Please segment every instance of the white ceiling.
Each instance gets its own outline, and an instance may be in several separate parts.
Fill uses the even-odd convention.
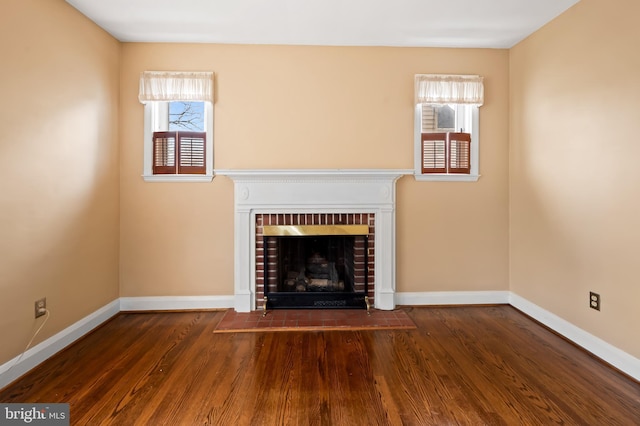
[[[217,43],[372,46],[510,48],[580,0],[65,0],[122,42],[194,42]]]

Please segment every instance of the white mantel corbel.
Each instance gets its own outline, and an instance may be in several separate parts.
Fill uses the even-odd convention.
[[[375,213],[375,281],[374,300],[376,309],[390,310],[395,308],[395,182],[404,175],[412,175],[414,170],[364,169],[293,169],[255,170],[241,169],[237,170],[216,170],[214,174],[226,176],[234,181],[234,225],[235,229],[234,278],[235,310],[239,312],[247,312],[255,309],[255,261],[255,213]]]

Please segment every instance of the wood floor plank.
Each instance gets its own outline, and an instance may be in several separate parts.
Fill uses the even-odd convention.
[[[47,361],[0,392],[0,402],[70,402],[72,424],[77,425],[343,425],[527,425],[557,424],[578,425],[621,425],[640,424],[640,384],[623,375],[507,305],[479,307],[403,307],[418,327],[412,330],[376,330],[213,333],[224,311],[160,313],[123,313]]]
[[[620,392],[632,394],[637,392],[637,382],[628,381],[628,389],[623,382],[612,387],[611,368],[600,362],[596,362],[581,349],[572,345],[567,345],[564,339],[542,327],[531,327],[527,317],[521,316],[511,316],[511,326],[517,326],[520,332],[509,345],[505,345],[498,334],[494,339],[493,347],[501,348],[500,357],[513,365],[519,365],[518,373],[524,377],[524,382],[535,384],[539,393],[549,401],[556,401],[561,412],[567,413],[567,421],[580,418],[585,423],[596,421],[599,424],[615,424],[615,417],[610,414],[614,412],[630,409],[628,399],[621,400],[615,397]],[[491,328],[499,329],[509,322],[500,317],[500,311],[496,310],[486,319]],[[535,338],[539,345],[530,345],[530,338]],[[636,407],[640,406],[640,398],[636,398],[635,402],[631,401]],[[527,353],[518,349],[527,344]],[[612,396],[612,398],[602,398],[602,394]],[[526,340],[519,336],[529,336]],[[594,385],[598,392],[593,393]],[[557,398],[559,394],[566,397]]]

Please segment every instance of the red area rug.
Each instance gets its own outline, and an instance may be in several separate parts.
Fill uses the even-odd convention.
[[[366,310],[352,309],[285,309],[269,310],[264,317],[262,311],[254,311],[246,313],[236,312],[232,309],[228,309],[213,333],[235,332],[282,331],[325,330],[396,329],[416,329],[415,324],[404,310],[387,311],[372,309],[369,316]]]

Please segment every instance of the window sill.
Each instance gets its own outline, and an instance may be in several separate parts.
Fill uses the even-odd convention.
[[[456,174],[415,174],[414,177],[416,181],[446,182],[475,182],[479,179],[480,175]]]
[[[214,175],[201,175],[144,175],[142,176],[145,182],[210,182],[214,179]]]

